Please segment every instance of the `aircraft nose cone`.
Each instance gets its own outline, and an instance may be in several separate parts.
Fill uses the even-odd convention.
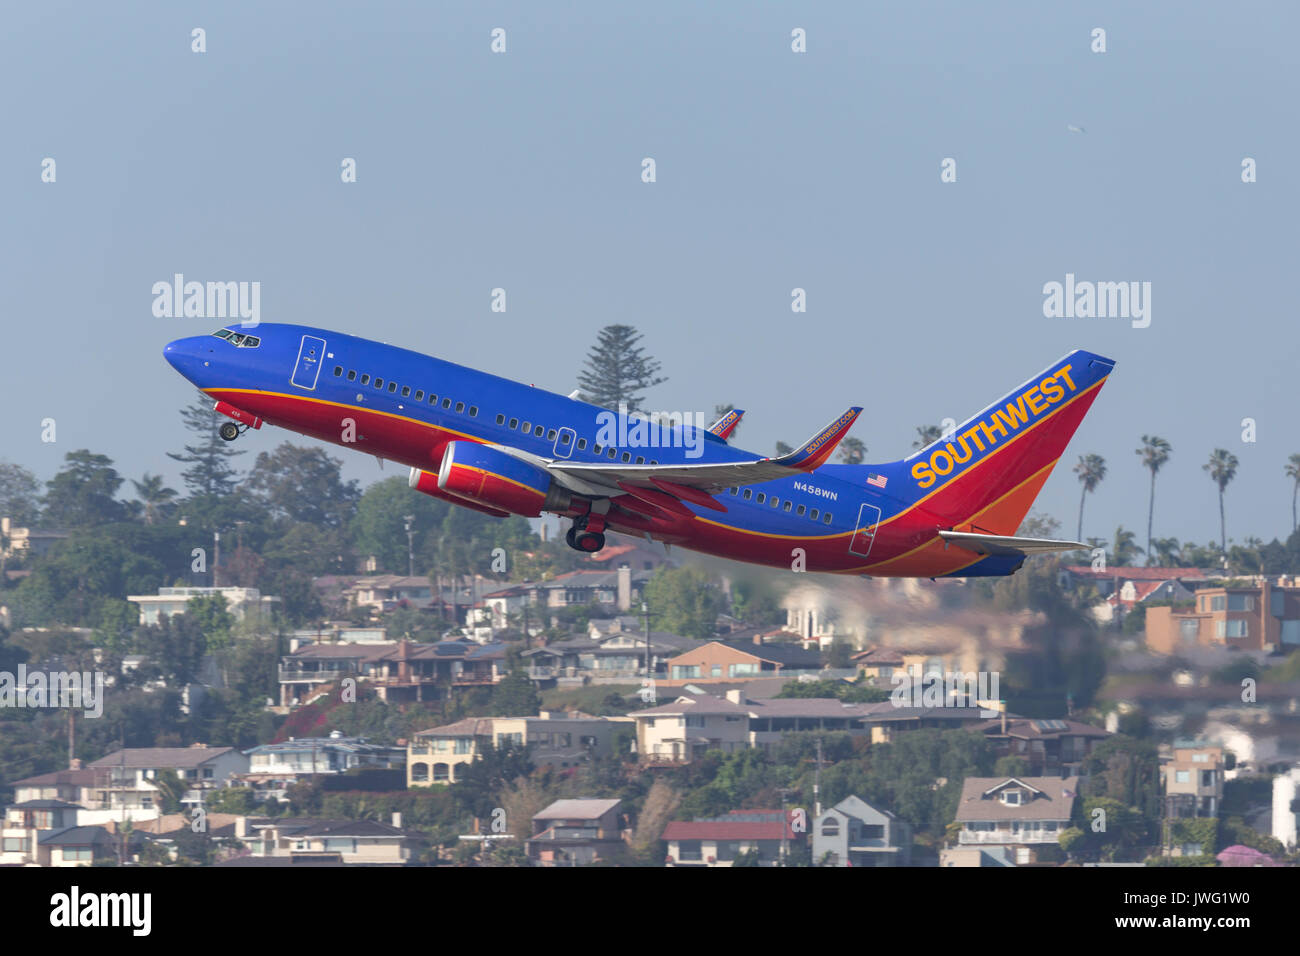
[[[197,384],[196,378],[204,364],[201,355],[201,346],[203,337],[187,337],[170,342],[163,348],[163,356],[174,369],[187,379]]]

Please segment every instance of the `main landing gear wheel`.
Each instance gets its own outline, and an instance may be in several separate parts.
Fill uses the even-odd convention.
[[[605,535],[598,531],[587,530],[588,524],[586,515],[575,520],[574,524],[566,533],[566,542],[571,548],[586,553],[594,553],[600,551],[605,545]]]
[[[219,428],[219,434],[222,439],[228,442],[234,440],[241,434],[241,430],[238,424],[232,421],[228,421],[221,424]]]

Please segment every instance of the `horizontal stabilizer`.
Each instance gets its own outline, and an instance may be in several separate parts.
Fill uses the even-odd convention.
[[[937,534],[948,543],[959,546],[979,554],[992,555],[1029,555],[1078,550],[1091,550],[1091,546],[1083,543],[1050,539],[1021,537],[940,530]]]

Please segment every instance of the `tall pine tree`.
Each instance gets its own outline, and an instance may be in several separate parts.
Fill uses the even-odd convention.
[[[640,344],[641,334],[632,326],[616,324],[601,329],[596,342],[588,353],[585,366],[579,374],[578,384],[586,399],[595,404],[617,411],[620,403],[625,403],[629,414],[640,410],[644,390],[665,382],[667,377],[659,377],[660,363],[645,354]]]
[[[180,412],[185,425],[196,437],[195,443],[184,445],[184,454],[168,453],[168,457],[190,466],[181,473],[188,492],[193,496],[223,495],[232,492],[236,484],[237,474],[230,460],[244,451],[236,451],[219,436],[218,429],[226,418],[215,411],[211,398],[200,391],[194,402]]]

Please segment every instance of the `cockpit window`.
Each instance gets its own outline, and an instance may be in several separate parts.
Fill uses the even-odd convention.
[[[229,329],[220,329],[213,332],[212,335],[227,341],[237,347],[250,348],[257,348],[260,344],[260,337],[235,332]]]

